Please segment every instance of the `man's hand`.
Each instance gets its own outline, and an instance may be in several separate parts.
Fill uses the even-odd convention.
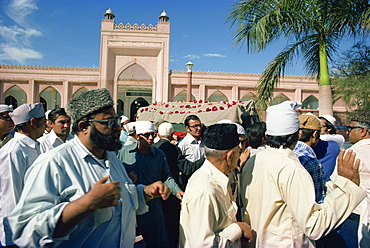
[[[161,197],[163,200],[167,200],[171,193],[169,189],[165,184],[160,181],[158,181],[151,184],[149,185],[144,188],[144,192],[146,197],[146,201],[148,201],[153,198],[157,198]]]
[[[131,171],[128,175],[129,177],[132,181],[134,184],[136,182],[138,178],[134,171]]]
[[[118,200],[119,200],[121,196],[120,192],[121,192],[120,182],[118,181],[109,183],[105,183],[108,181],[108,176],[104,176],[101,180],[96,182],[90,191],[86,193],[85,197],[89,201],[91,208],[95,210],[97,209],[115,206],[117,206],[120,204]]]
[[[181,200],[182,200],[184,193],[183,191],[179,191],[176,193],[176,197]]]
[[[247,241],[249,242],[253,241],[252,234],[252,229],[250,225],[245,222],[237,222],[235,223],[239,225],[239,226],[242,231],[242,237],[243,237],[249,240]]]
[[[342,176],[350,180],[356,184],[357,185],[359,185],[360,181],[358,167],[359,169],[360,160],[358,159],[355,161],[356,154],[351,150],[348,150],[346,154],[345,155],[345,150],[341,150],[338,156],[337,161],[338,166],[337,171],[338,169],[338,175]]]
[[[251,149],[247,148],[242,152],[241,153],[239,159],[239,165],[241,171],[242,168],[245,164],[249,158],[250,156],[250,150]]]

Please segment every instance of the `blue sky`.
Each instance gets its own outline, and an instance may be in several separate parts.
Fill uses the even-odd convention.
[[[114,11],[116,23],[146,24],[156,24],[159,16],[164,9],[170,18],[171,28],[170,51],[170,63],[169,68],[173,70],[186,70],[185,64],[190,60],[194,63],[193,71],[213,71],[255,73],[262,73],[267,63],[287,44],[283,40],[269,46],[266,51],[259,53],[247,53],[246,47],[233,47],[233,29],[230,29],[230,23],[224,23],[235,0],[0,0],[0,64],[54,66],[91,67],[99,67],[100,25],[104,13],[109,7]],[[296,61],[285,73],[292,75],[306,75],[300,61]],[[341,47],[341,51],[348,50],[355,41],[345,40]]]

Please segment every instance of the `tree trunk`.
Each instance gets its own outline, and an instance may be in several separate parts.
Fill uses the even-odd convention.
[[[329,75],[327,59],[326,43],[322,42],[320,45],[319,53],[320,61],[319,94],[319,115],[328,114],[332,116],[333,116],[332,94],[331,87],[330,79]]]

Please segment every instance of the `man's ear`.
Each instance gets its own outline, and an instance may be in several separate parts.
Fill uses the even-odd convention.
[[[299,130],[298,135],[298,139],[299,141],[302,135],[302,130]]]
[[[185,126],[186,131],[189,132],[190,132],[190,128],[187,126]]]
[[[28,123],[29,123],[31,127],[36,128],[38,127],[36,118],[31,118]]]
[[[82,132],[86,131],[89,126],[89,122],[85,121],[79,121],[78,123],[78,127],[79,131],[83,131]]]
[[[135,133],[133,136],[136,140],[140,140],[140,135],[139,135]]]
[[[365,136],[368,134],[366,133],[370,131],[365,127],[361,127],[359,131],[359,132],[361,136],[361,137],[365,137]]]
[[[234,154],[233,150],[229,150],[224,154],[224,158],[228,161],[229,161],[233,158]]]

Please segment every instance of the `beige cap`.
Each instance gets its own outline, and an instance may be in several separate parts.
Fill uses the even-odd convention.
[[[310,129],[315,130],[320,130],[321,128],[321,123],[319,119],[315,116],[312,114],[303,114],[299,116],[298,117],[300,124],[300,128]]]

